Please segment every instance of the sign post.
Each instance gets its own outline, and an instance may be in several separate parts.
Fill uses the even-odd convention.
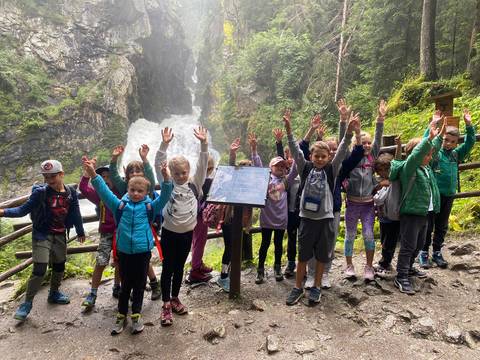
[[[241,263],[242,249],[243,207],[258,207],[263,208],[266,202],[270,171],[268,168],[251,167],[245,166],[241,167],[229,166],[218,166],[206,202],[211,203],[233,206],[232,229],[232,249],[230,277],[230,288],[229,297],[232,299],[238,297],[240,293]]]

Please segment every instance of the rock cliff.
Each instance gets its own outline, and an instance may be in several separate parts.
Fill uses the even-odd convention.
[[[67,173],[74,171],[78,176],[79,158],[83,153],[97,153],[105,161],[108,157],[108,151],[114,144],[124,142],[129,124],[141,116],[157,122],[169,114],[189,113],[191,109],[191,96],[184,82],[191,54],[184,40],[184,33],[169,1],[157,0],[5,0],[0,2],[0,145],[2,164],[0,171],[0,198],[5,199],[32,182],[36,175],[39,163],[46,158],[57,158],[63,162]]]

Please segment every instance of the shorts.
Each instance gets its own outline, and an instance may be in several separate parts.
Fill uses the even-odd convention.
[[[110,256],[112,249],[113,234],[111,233],[101,233],[96,256],[96,265],[99,266],[106,266],[109,264],[110,260]]]
[[[322,263],[328,263],[333,259],[335,243],[333,240],[335,235],[334,224],[334,219],[332,218],[318,220],[314,220],[306,218],[301,218],[299,227],[298,242],[298,260],[301,262],[306,262],[313,257],[318,261]]]
[[[43,240],[32,240],[32,254],[33,262],[36,263],[57,264],[66,262],[66,251],[67,247],[66,242],[66,237],[65,233],[60,234],[52,233],[47,235],[47,239]]]

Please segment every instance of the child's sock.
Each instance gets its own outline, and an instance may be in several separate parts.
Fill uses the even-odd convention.
[[[92,295],[97,296],[97,293],[98,289],[96,288],[91,288],[91,291],[90,291]]]

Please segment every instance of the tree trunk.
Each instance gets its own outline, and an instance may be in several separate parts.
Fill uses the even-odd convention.
[[[433,80],[437,79],[435,52],[435,26],[436,10],[437,0],[423,0],[423,7],[421,28],[420,51],[420,73],[424,76],[426,80]]]
[[[343,9],[342,21],[340,39],[337,61],[336,77],[335,96],[335,102],[337,102],[339,98],[341,83],[340,85],[341,67],[343,55],[344,32],[344,31],[346,23],[348,4],[348,0],[344,0]]]
[[[476,4],[475,17],[471,35],[469,50],[468,57],[467,70],[470,74],[474,75],[474,68],[475,68],[474,63],[478,64],[480,56],[478,46],[480,41],[477,41],[477,37],[480,30],[480,0],[477,0]],[[475,67],[478,73],[478,65]]]
[[[454,74],[456,65],[455,56],[456,40],[458,16],[458,2],[455,2],[455,7],[454,20],[453,27],[452,40],[451,61],[450,73],[449,77],[451,78]]]

